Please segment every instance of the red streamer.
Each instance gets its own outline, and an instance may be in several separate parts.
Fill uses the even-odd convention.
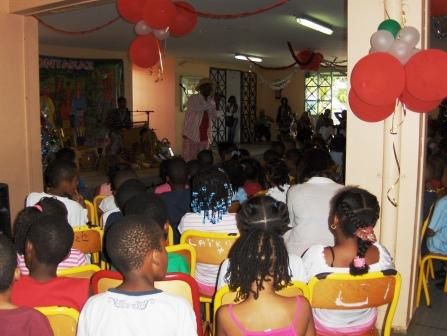
[[[77,31],[69,31],[57,28],[47,23],[38,17],[34,16],[38,22],[47,28],[56,32],[65,34],[70,35],[83,35],[91,33],[98,31],[115,23],[119,20],[122,18],[118,16],[103,24],[97,27],[92,28],[87,30]]]

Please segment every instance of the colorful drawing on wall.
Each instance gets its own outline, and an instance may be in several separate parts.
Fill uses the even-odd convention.
[[[105,137],[106,133],[104,122],[108,111],[115,108],[117,97],[124,95],[124,87],[123,64],[122,60],[99,60],[63,58],[41,56],[39,57],[41,101],[41,112],[54,128],[75,129],[77,134],[82,134],[82,142],[86,145],[95,145]]]

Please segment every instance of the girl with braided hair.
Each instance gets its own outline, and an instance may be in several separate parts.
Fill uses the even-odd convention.
[[[235,302],[243,301],[236,305],[232,304],[223,306],[217,312],[217,336],[236,335],[246,335],[250,336],[263,335],[272,335],[293,336],[302,335],[309,336],[315,334],[310,305],[303,296],[291,297],[283,297],[274,293],[291,283],[291,277],[289,265],[289,257],[281,233],[280,223],[274,224],[267,229],[268,218],[265,223],[261,223],[239,237],[233,246],[230,253],[230,266],[227,272],[229,280],[229,286],[232,291],[238,291]]]
[[[282,202],[277,201],[269,196],[254,197],[243,203],[241,208],[237,215],[238,228],[241,236],[247,235],[254,231],[258,231],[267,232],[272,234],[283,242],[282,236],[289,230],[289,216],[287,206]],[[288,254],[288,266],[290,271],[291,279],[303,282],[307,282],[307,276],[301,259],[298,255]],[[220,288],[230,283],[230,260],[226,259],[222,264],[220,270],[216,287]]]
[[[329,219],[329,227],[335,239],[335,246],[315,245],[308,249],[303,256],[303,261],[309,278],[321,273],[349,273],[353,275],[359,275],[374,271],[381,271],[395,268],[392,258],[386,248],[377,243],[374,232],[374,228],[379,217],[380,207],[377,198],[366,190],[356,187],[347,187],[340,190],[331,200]],[[335,310],[314,309],[313,314],[317,333],[323,335],[358,335],[368,332],[374,327],[377,316],[377,311],[374,307],[369,309],[349,310]]]
[[[194,230],[210,232],[238,233],[236,222],[236,215],[228,212],[232,199],[233,194],[230,181],[225,173],[222,169],[212,167],[207,169],[201,170],[194,176],[191,188],[191,212],[185,214],[180,221],[178,228],[180,234],[188,230]],[[197,263],[195,278],[198,283],[201,294],[209,297],[213,296],[215,289],[217,274],[218,276],[219,266]]]

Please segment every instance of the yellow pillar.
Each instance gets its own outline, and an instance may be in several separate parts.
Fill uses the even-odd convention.
[[[402,275],[403,281],[401,296],[393,325],[397,329],[405,330],[414,312],[414,294],[416,271],[419,249],[419,236],[421,197],[423,190],[422,175],[425,141],[425,116],[408,111],[396,136],[390,135],[391,117],[384,122],[366,123],[355,117],[352,113],[348,113],[347,130],[346,185],[360,185],[375,194],[381,202],[381,216],[379,225],[376,230],[380,237],[380,242],[389,249],[395,260],[397,268]],[[418,28],[424,37],[426,22],[425,0],[372,0],[366,1],[348,0],[348,76],[357,61],[368,53],[370,36],[377,30],[378,23],[389,17]],[[400,182],[389,194],[398,204],[396,208],[388,201],[387,192],[399,175],[393,152],[393,142],[395,143],[397,156],[401,167]],[[422,46],[426,45],[427,40],[423,39]]]
[[[42,190],[42,173],[40,151],[39,85],[38,60],[38,29],[36,19],[9,14],[9,0],[0,0],[0,32],[3,48],[0,54],[0,90],[1,94],[0,123],[0,181],[10,184],[10,201],[13,215],[23,207],[25,196],[32,190],[37,191]]]

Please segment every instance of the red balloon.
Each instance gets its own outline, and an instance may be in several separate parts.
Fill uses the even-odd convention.
[[[357,96],[367,104],[381,106],[394,104],[396,100],[403,91],[405,84],[405,72],[401,63],[394,57],[387,53],[379,52],[368,55],[359,60],[354,67],[351,74],[351,85]]]
[[[430,112],[437,108],[440,104],[442,100],[430,101],[426,101],[420,100],[411,95],[407,90],[404,90],[400,98],[401,102],[410,110],[416,112],[423,113]]]
[[[174,21],[176,13],[176,8],[171,0],[149,0],[143,10],[143,19],[151,28],[156,29],[165,29],[170,26]]]
[[[120,15],[126,20],[132,23],[136,23],[140,21],[143,17],[142,15],[143,9],[146,3],[146,0],[118,0],[117,4],[117,8]]]
[[[368,104],[363,101],[356,95],[355,91],[351,89],[349,93],[349,104],[353,113],[360,119],[367,122],[376,122],[381,121],[385,119],[393,113],[395,108],[395,103],[391,104],[382,106],[372,105]]]
[[[406,88],[411,95],[420,100],[427,101],[434,101],[442,99],[447,96],[447,53],[441,50],[435,49],[429,49],[421,51],[410,58],[410,60],[405,64],[406,80]]]
[[[430,15],[433,16],[443,16],[447,15],[447,2],[444,0],[431,0],[430,7]]]
[[[159,60],[159,55],[158,44],[157,40],[152,34],[148,34],[150,35],[138,36],[132,41],[129,50],[129,56],[132,63],[140,67],[147,68],[151,67],[157,64]]]
[[[171,36],[175,37],[179,37],[184,36],[188,34],[193,31],[197,23],[197,15],[193,6],[185,1],[175,1],[174,4],[176,7],[176,15],[174,21],[170,27],[170,32]]]

